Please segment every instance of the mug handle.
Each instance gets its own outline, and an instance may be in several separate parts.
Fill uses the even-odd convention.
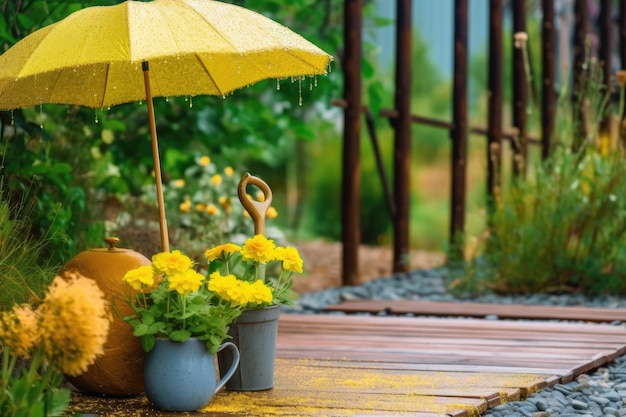
[[[233,357],[231,365],[228,371],[220,380],[214,392],[214,395],[224,386],[233,375],[236,370],[239,363],[240,355],[237,347],[234,343],[230,342],[225,342],[218,348],[218,352],[226,348],[230,348],[232,351]]]

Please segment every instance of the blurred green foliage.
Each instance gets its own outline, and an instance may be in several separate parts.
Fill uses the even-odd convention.
[[[102,204],[107,196],[140,196],[147,185],[153,184],[151,151],[145,103],[130,103],[106,109],[94,110],[80,107],[52,105],[0,113],[0,135],[4,145],[1,149],[7,198],[15,204],[21,199],[38,202],[38,210],[32,214],[33,235],[40,236],[52,230],[47,248],[50,257],[63,263],[82,249],[99,245],[104,233],[105,212]],[[325,116],[332,111],[331,100],[341,96],[342,84],[339,55],[342,44],[343,3],[326,0],[297,0],[287,3],[277,0],[229,1],[258,11],[299,33],[335,57],[328,75],[299,81],[285,80],[267,80],[234,92],[226,97],[156,98],[154,102],[165,183],[183,176],[198,154],[207,154],[240,171],[250,171],[263,178],[280,193],[286,186],[286,172],[291,161],[291,143],[313,141],[322,133],[335,131],[335,121]],[[32,31],[59,20],[84,6],[116,4],[121,1],[93,0],[74,1],[44,0],[33,2],[4,2],[0,23],[0,49],[4,50]],[[380,86],[373,82],[367,87],[374,93]],[[366,13],[371,16],[372,9],[368,6]],[[296,168],[293,175],[303,175]]]

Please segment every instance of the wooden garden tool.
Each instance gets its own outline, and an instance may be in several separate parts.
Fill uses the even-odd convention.
[[[254,224],[254,235],[265,234],[265,216],[272,202],[272,193],[270,187],[260,178],[253,176],[249,173],[245,173],[239,183],[238,188],[238,195],[242,205],[250,215]],[[264,193],[264,201],[256,201],[250,198],[246,190],[249,183],[256,186]]]

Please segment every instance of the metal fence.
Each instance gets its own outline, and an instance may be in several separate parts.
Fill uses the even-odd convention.
[[[447,129],[451,140],[451,194],[449,237],[452,247],[460,251],[465,227],[467,150],[468,134],[474,133],[486,136],[487,184],[487,202],[492,201],[494,190],[500,187],[503,141],[509,141],[515,160],[527,160],[528,144],[540,146],[543,159],[550,154],[552,136],[555,128],[557,63],[556,7],[568,7],[574,23],[571,33],[572,56],[571,60],[572,98],[575,103],[580,86],[578,81],[588,68],[585,64],[587,41],[593,36],[597,46],[593,52],[601,66],[604,80],[614,80],[613,67],[626,68],[626,0],[533,0],[489,0],[488,81],[488,114],[484,127],[470,127],[468,117],[468,0],[454,0],[453,75],[452,120],[438,120],[410,113],[412,20],[412,0],[396,0],[395,100],[394,108],[381,110],[380,115],[389,119],[394,130],[393,183],[389,186],[379,154],[377,158],[393,226],[393,272],[408,272],[410,178],[411,150],[411,124],[416,123]],[[362,12],[365,0],[344,0],[344,97],[338,102],[344,110],[342,209],[342,280],[345,285],[356,285],[358,276],[360,173],[359,157],[362,117],[366,119],[367,132],[376,145],[376,132],[370,111],[362,106],[361,75]],[[512,50],[512,126],[503,126],[504,90],[504,55],[503,44],[505,11],[511,15],[513,33],[526,33],[529,9],[541,15],[541,73],[534,75],[541,77],[541,124],[539,138],[529,138],[526,108],[530,99],[522,47]],[[526,165],[512,163],[513,175],[525,175]],[[582,118],[582,107],[574,110]],[[620,63],[613,62],[614,55],[620,58]],[[453,250],[449,256],[461,256]],[[605,84],[610,88],[614,81]]]

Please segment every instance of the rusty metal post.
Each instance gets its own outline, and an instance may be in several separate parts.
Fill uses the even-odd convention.
[[[542,134],[541,140],[542,158],[545,160],[551,154],[552,140],[552,135],[554,130],[556,110],[557,93],[555,89],[556,61],[556,42],[555,23],[554,0],[542,0],[543,17],[542,22],[542,108],[541,116]]]
[[[626,0],[620,0],[619,5],[619,41],[620,63],[621,69],[626,69]]]
[[[396,69],[395,106],[398,116],[394,121],[395,136],[394,153],[394,201],[395,217],[393,223],[394,236],[393,259],[393,272],[407,272],[410,264],[409,253],[410,181],[411,124],[410,96],[411,92],[411,0],[397,0],[396,35]]]
[[[503,97],[503,0],[490,0],[489,33],[488,89],[488,118],[487,141],[487,200],[488,222],[493,213],[495,201],[501,189],[501,166],[502,144],[502,119]]]
[[[358,253],[360,242],[360,141],[361,125],[361,68],[362,18],[363,0],[344,0],[344,40],[345,46],[344,69],[344,97],[346,104],[344,112],[343,170],[341,199],[342,203],[341,216],[343,249],[342,258],[342,285],[358,285],[359,268]]]
[[[453,92],[453,128],[451,132],[452,146],[451,159],[452,178],[450,232],[451,251],[450,256],[454,259],[463,259],[465,216],[466,174],[468,122],[467,99],[467,87],[468,81],[467,72],[468,56],[467,52],[468,38],[468,0],[455,0],[454,23],[454,69]]]
[[[612,13],[612,0],[601,0],[599,20],[598,24],[600,41],[599,46],[599,59],[603,74],[602,81],[604,85],[600,92],[604,95],[609,94],[613,91],[612,74],[612,51],[613,47],[612,34],[613,30]],[[611,114],[605,114],[600,122],[599,129],[601,140],[606,141],[610,147],[610,136]]]
[[[574,8],[575,20],[573,47],[573,69],[572,74],[573,78],[572,101],[573,116],[577,129],[577,134],[574,135],[573,149],[577,150],[586,137],[588,132],[585,123],[585,105],[584,101],[587,78],[587,69],[586,62],[589,46],[589,14],[588,5],[586,0],[575,0]]]
[[[524,49],[527,45],[516,43],[513,49],[513,116],[512,114],[513,126],[517,129],[519,133],[517,141],[512,141],[513,155],[513,174],[516,176],[525,176],[527,161],[527,125],[528,86],[525,68]],[[513,34],[526,33],[526,0],[513,0]]]

